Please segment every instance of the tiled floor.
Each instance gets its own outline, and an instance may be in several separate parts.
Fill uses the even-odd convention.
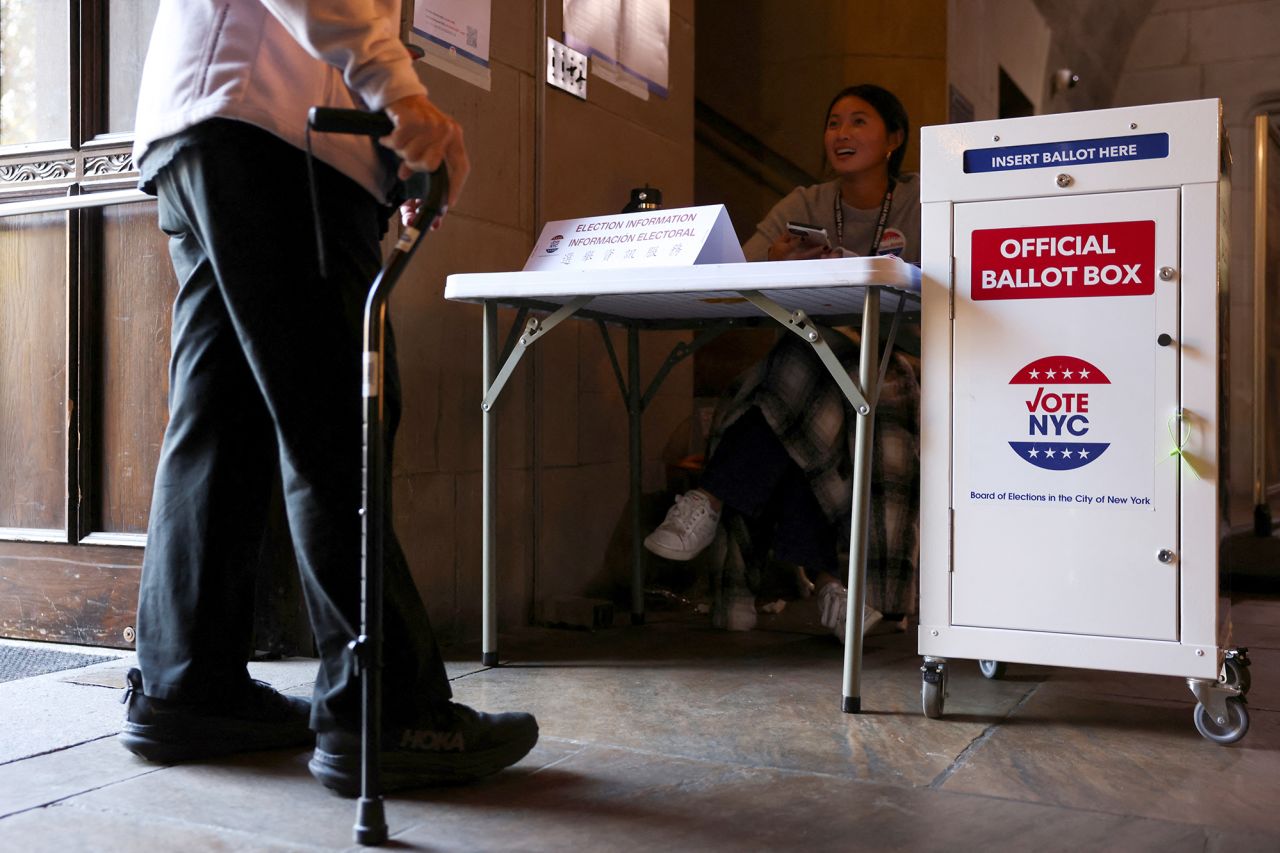
[[[393,849],[470,851],[753,850],[1280,850],[1280,598],[1260,596],[1236,601],[1235,638],[1252,657],[1251,732],[1235,746],[1221,747],[1200,738],[1192,723],[1193,698],[1179,679],[1010,665],[1003,681],[985,681],[971,662],[956,663],[942,721],[921,716],[915,638],[896,633],[867,639],[861,716],[840,714],[840,649],[831,638],[810,634],[805,602],[749,634],[718,633],[693,614],[668,614],[644,627],[588,632],[529,630],[503,640],[508,665],[485,669],[461,651],[449,665],[458,700],[486,709],[521,708],[537,714],[543,739],[523,763],[480,784],[394,796],[387,803]],[[340,850],[350,848],[354,805],[325,792],[306,772],[306,752],[265,753],[199,765],[149,766],[115,744],[124,660],[0,684],[0,851]],[[315,668],[309,660],[254,664],[254,674],[289,692],[306,694]]]

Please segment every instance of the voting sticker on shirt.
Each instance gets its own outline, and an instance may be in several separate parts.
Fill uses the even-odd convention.
[[[903,256],[906,246],[906,238],[903,232],[895,228],[890,227],[885,229],[882,235],[878,250],[878,255],[893,255],[899,257]]]

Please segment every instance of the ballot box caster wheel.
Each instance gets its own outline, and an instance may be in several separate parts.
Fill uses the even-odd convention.
[[[1247,694],[1251,685],[1250,662],[1247,656],[1247,649],[1228,650],[1224,662],[1224,671],[1222,681],[1227,686],[1237,688],[1242,696]]]
[[[947,669],[945,660],[933,658],[926,658],[924,664],[921,668],[922,678],[922,709],[925,716],[931,719],[937,719],[942,717],[944,704],[947,691]]]
[[[922,685],[922,706],[924,715],[931,719],[938,719],[942,717],[945,698],[942,685],[938,683],[925,681]]]
[[[992,680],[998,680],[1004,677],[1006,666],[1005,662],[993,660],[979,660],[979,666],[981,674],[986,678]]]
[[[1244,737],[1249,727],[1249,716],[1243,700],[1236,697],[1230,697],[1225,700],[1225,713],[1221,716],[1214,718],[1203,704],[1197,704],[1194,713],[1194,723],[1200,734],[1209,740],[1222,745],[1234,743]]]

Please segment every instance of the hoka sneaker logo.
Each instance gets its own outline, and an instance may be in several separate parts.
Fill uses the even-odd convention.
[[[399,748],[417,751],[430,752],[448,752],[452,751],[461,752],[465,750],[465,741],[461,731],[404,730]]]

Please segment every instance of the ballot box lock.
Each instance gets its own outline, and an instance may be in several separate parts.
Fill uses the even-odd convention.
[[[1157,558],[1161,563],[1168,564],[1172,563],[1175,559],[1175,555],[1173,551],[1169,549],[1162,549],[1157,553]]]

